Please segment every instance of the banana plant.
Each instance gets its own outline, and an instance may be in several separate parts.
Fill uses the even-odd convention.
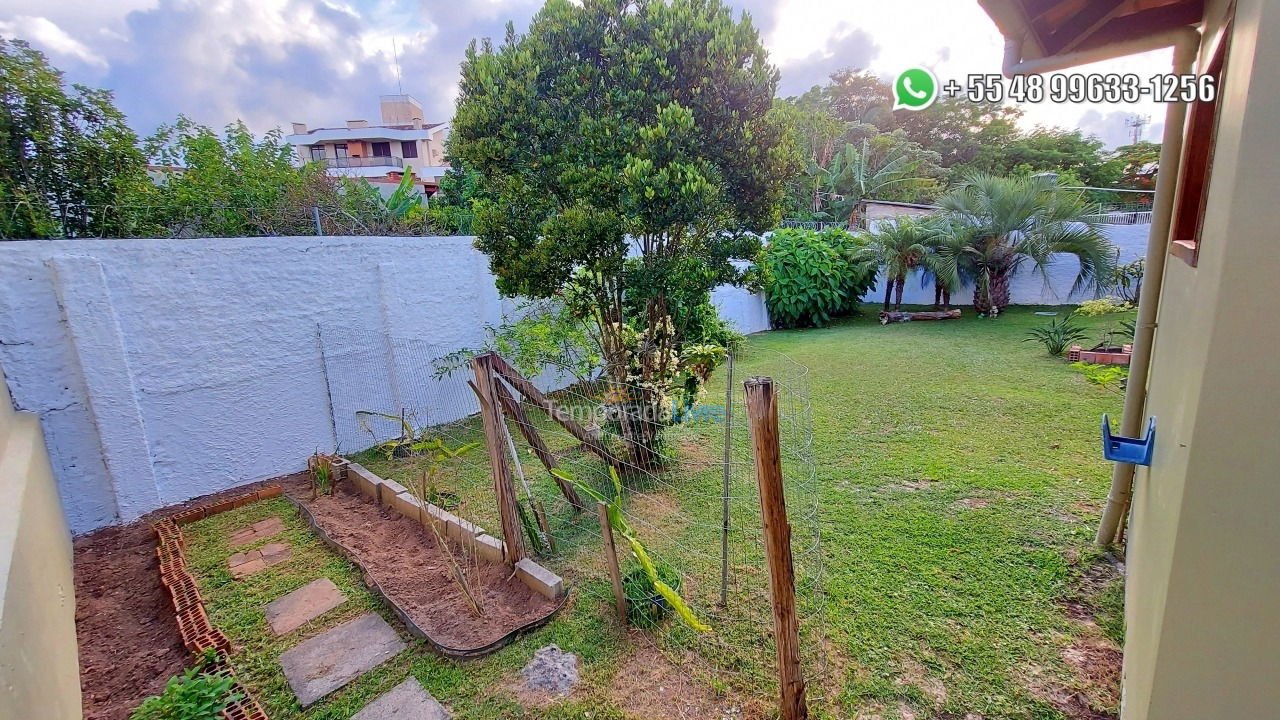
[[[616,495],[611,499],[606,499],[604,495],[586,483],[581,482],[562,470],[554,468],[551,472],[559,478],[574,485],[589,496],[605,505],[609,522],[614,532],[626,540],[634,558],[637,560],[657,592],[674,608],[682,621],[691,628],[700,632],[707,632],[712,629],[697,617],[678,593],[668,585],[660,580],[655,566],[648,552],[623,517],[621,506],[622,484],[616,468],[610,467],[610,472]]]

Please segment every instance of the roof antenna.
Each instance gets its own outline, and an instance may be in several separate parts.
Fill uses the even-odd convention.
[[[403,90],[402,86],[400,65],[398,59],[398,54],[395,37],[392,37],[393,55],[396,70],[398,93],[403,96]]]

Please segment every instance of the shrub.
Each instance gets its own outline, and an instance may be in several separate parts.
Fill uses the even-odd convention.
[[[772,319],[778,327],[822,326],[834,317],[850,311],[874,283],[874,268],[853,259],[854,252],[863,247],[865,241],[842,230],[834,229],[821,232],[792,229],[774,231],[758,260],[760,281]]]
[[[1077,362],[1072,363],[1072,367],[1080,371],[1088,382],[1106,388],[1116,384],[1122,384],[1128,379],[1129,371],[1128,366],[1094,364]]]
[[[1126,312],[1134,310],[1134,306],[1128,302],[1112,297],[1105,297],[1092,300],[1088,300],[1080,303],[1075,312],[1085,316],[1093,316]]]
[[[1060,320],[1055,319],[1045,326],[1034,328],[1030,331],[1024,341],[1033,341],[1040,342],[1051,356],[1061,356],[1072,344],[1082,340],[1085,336],[1084,330],[1073,322],[1070,315]]]
[[[240,698],[238,694],[231,691],[234,681],[230,676],[216,673],[202,672],[202,666],[189,669],[181,675],[170,678],[161,695],[149,697],[131,714],[130,720],[219,720],[221,712],[227,705]]]

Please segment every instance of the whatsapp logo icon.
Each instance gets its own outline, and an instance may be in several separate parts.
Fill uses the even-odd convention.
[[[895,102],[892,109],[905,109],[911,111],[920,111],[928,107],[936,100],[938,93],[938,85],[937,78],[929,69],[914,67],[903,71],[898,76],[894,84]]]

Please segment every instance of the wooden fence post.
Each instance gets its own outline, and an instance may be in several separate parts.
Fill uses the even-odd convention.
[[[767,377],[752,377],[745,382],[746,401],[760,498],[765,544],[768,559],[780,692],[780,717],[784,720],[800,720],[808,717],[805,696],[805,684],[800,661],[798,627],[795,600],[794,573],[790,541],[791,529],[787,519],[783,487],[778,424],[777,390],[772,379]]]
[[[472,357],[471,363],[475,378],[475,388],[480,402],[486,445],[490,459],[494,483],[497,506],[506,548],[506,563],[512,565],[527,556],[517,504],[518,500],[507,458],[502,424],[503,418],[494,389],[495,381],[492,370],[484,356]]]
[[[613,587],[616,607],[620,622],[625,626],[627,622],[627,607],[615,545],[613,531],[608,515],[607,505],[603,502],[598,501],[597,505],[601,530],[604,541],[604,549]]]

